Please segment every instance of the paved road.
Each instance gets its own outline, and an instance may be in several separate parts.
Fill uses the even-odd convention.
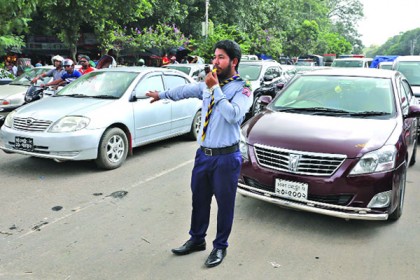
[[[420,164],[409,169],[405,208],[402,218],[395,223],[359,221],[349,221],[308,213],[289,210],[238,195],[235,222],[226,259],[219,267],[206,269],[203,264],[211,249],[180,257],[171,254],[170,249],[182,244],[188,237],[191,201],[189,183],[196,144],[179,138],[136,149],[134,154],[121,168],[111,171],[99,171],[92,162],[69,162],[63,163],[17,155],[0,154],[0,279],[34,279],[38,280],[77,279],[242,279],[420,279],[420,213],[418,203],[420,199]],[[213,202],[213,213],[207,242],[210,246],[215,233],[215,216],[216,204]]]

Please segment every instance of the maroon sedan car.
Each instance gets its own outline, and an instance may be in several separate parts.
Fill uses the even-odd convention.
[[[347,219],[382,220],[397,220],[402,214],[406,181],[407,167],[414,164],[416,159],[417,119],[420,115],[420,108],[405,77],[396,71],[372,69],[339,69],[335,68],[303,73],[297,77],[272,100],[267,96],[259,98],[261,102],[269,103],[266,109],[243,124],[240,147],[244,161],[238,185],[238,193],[282,206]]]

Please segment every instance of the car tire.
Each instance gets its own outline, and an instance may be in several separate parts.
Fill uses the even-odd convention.
[[[406,185],[407,167],[407,166],[408,165],[404,164],[404,169],[401,176],[399,184],[401,185],[399,187],[398,204],[394,211],[390,214],[388,218],[390,221],[394,221],[398,220],[401,216],[403,211],[403,207],[405,194]]]
[[[127,156],[129,147],[127,137],[123,130],[119,128],[114,127],[106,130],[102,136],[99,144],[98,151],[98,156],[95,161],[96,165],[100,168],[109,170],[114,169],[120,167],[125,160]]]
[[[191,125],[191,129],[189,133],[187,135],[188,138],[192,140],[197,140],[201,126],[201,110],[197,111],[194,117]]]

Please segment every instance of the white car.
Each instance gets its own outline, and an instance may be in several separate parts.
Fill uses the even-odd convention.
[[[261,87],[273,86],[278,83],[282,82],[286,79],[282,76],[284,75],[281,64],[273,60],[256,60],[254,61],[241,61],[238,68],[238,72],[243,79],[250,82],[253,95],[253,104],[249,113],[252,117],[258,110],[258,106],[257,101],[259,96],[255,94],[256,90]]]
[[[201,100],[194,98],[186,99],[175,102],[167,99],[151,103],[151,99],[144,94],[150,90],[156,90],[161,91],[181,85],[193,83],[193,79],[181,72],[169,69],[145,67],[118,67],[95,71],[81,77],[68,85],[51,97],[30,103],[15,110],[8,115],[0,131],[0,148],[7,153],[18,153],[38,157],[53,159],[57,161],[76,160],[95,160],[98,167],[105,169],[114,169],[122,165],[132,148],[187,133],[192,139],[196,139],[201,125]]]
[[[32,69],[16,78],[10,83],[6,85],[2,85],[0,88],[0,123],[3,118],[12,110],[21,106],[25,103],[24,97],[26,92],[30,85],[31,80],[35,77],[52,69],[52,66],[47,66],[43,67],[37,67]],[[52,78],[46,77],[44,81],[38,80],[38,83],[47,83]]]

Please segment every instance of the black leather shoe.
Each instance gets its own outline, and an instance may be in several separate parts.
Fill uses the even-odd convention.
[[[223,261],[223,259],[226,255],[226,248],[220,249],[214,248],[207,259],[205,263],[206,266],[210,268],[218,265]]]
[[[202,251],[206,249],[206,242],[204,241],[201,243],[195,243],[191,240],[188,240],[188,241],[178,248],[172,249],[172,252],[176,255],[185,255],[198,251]]]

